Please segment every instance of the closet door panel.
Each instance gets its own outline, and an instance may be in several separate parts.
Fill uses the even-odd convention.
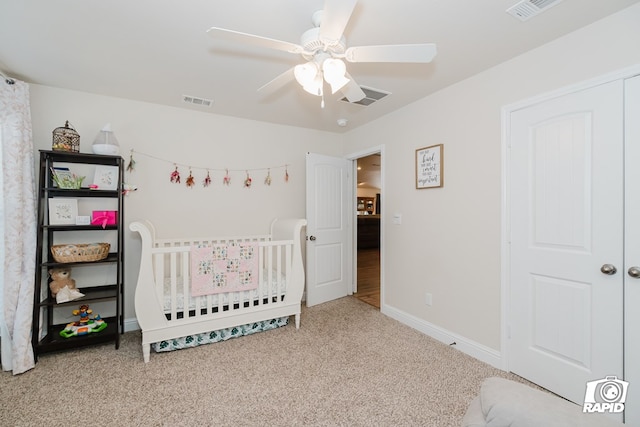
[[[534,382],[578,404],[583,404],[586,382],[612,375],[621,378],[623,373],[623,170],[623,82],[615,81],[548,100],[511,113],[510,140],[510,241],[509,370]]]
[[[625,279],[625,339],[624,372],[625,380],[630,383],[625,408],[625,424],[630,425],[640,425],[640,280],[633,268],[640,268],[640,76],[625,80],[625,235],[625,268],[623,272]]]

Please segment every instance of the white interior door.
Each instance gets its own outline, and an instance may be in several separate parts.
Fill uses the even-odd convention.
[[[626,188],[625,195],[625,267],[622,273],[625,278],[625,292],[624,299],[625,325],[624,330],[625,338],[624,363],[625,381],[629,381],[629,387],[624,414],[626,424],[633,426],[640,425],[640,278],[638,274],[640,270],[640,169],[638,165],[640,161],[640,98],[640,76],[625,80],[625,184]]]
[[[349,295],[352,269],[351,255],[352,239],[352,212],[354,204],[352,184],[351,162],[345,159],[311,153],[307,153],[306,171],[307,261],[306,267],[307,275],[307,290],[306,301],[308,307]]]
[[[584,402],[585,382],[613,375],[623,379],[623,197],[623,82],[615,81],[543,102],[511,113],[510,125],[510,289],[508,335],[509,370],[579,404]]]

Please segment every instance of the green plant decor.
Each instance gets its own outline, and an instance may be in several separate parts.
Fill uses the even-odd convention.
[[[52,171],[52,178],[58,188],[63,189],[80,189],[83,181],[86,178],[83,176],[79,176],[75,174],[71,173],[63,173]]]

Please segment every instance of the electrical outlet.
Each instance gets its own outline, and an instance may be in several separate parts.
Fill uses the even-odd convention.
[[[427,306],[432,306],[432,294],[427,292],[425,295],[425,302]]]

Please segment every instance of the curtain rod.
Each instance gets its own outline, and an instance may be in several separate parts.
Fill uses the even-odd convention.
[[[13,85],[15,82],[15,80],[11,78],[6,76],[1,70],[0,73],[0,78],[1,76],[4,80],[6,84]]]

